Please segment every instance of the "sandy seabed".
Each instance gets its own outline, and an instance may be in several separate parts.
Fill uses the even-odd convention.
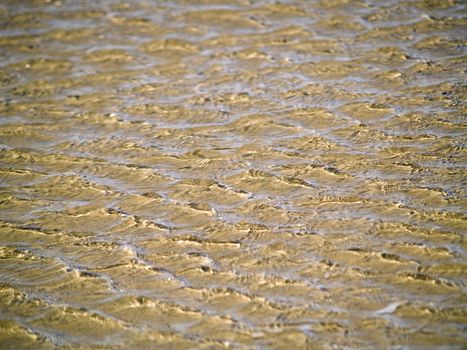
[[[466,183],[465,53],[467,13],[464,1],[267,0],[53,1],[1,1],[0,8],[0,350],[43,349],[371,349],[462,350],[467,346]]]

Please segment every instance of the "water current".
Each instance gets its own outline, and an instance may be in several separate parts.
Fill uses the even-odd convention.
[[[35,349],[463,349],[467,346],[466,183],[466,3],[454,0],[244,0],[74,1],[4,0],[0,2],[0,350]]]

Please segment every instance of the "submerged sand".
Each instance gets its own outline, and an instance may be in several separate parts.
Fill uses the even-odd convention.
[[[375,1],[353,0],[231,1],[214,0],[108,1],[4,1],[0,7],[0,349],[463,349],[466,344],[466,221],[465,78],[466,9],[462,0]]]

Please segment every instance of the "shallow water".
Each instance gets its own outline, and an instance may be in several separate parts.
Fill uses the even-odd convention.
[[[348,0],[235,1],[211,0],[145,1],[3,1],[0,6],[0,349],[462,349],[467,343],[466,245],[463,234],[466,228],[465,71],[466,13],[463,1],[447,0],[382,1]]]

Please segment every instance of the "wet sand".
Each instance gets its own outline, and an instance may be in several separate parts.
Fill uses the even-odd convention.
[[[354,0],[229,1],[223,0],[132,1],[1,1],[0,7],[0,349],[451,349],[464,349],[467,344],[466,243],[466,130],[465,78],[466,8],[461,0],[374,1]]]

